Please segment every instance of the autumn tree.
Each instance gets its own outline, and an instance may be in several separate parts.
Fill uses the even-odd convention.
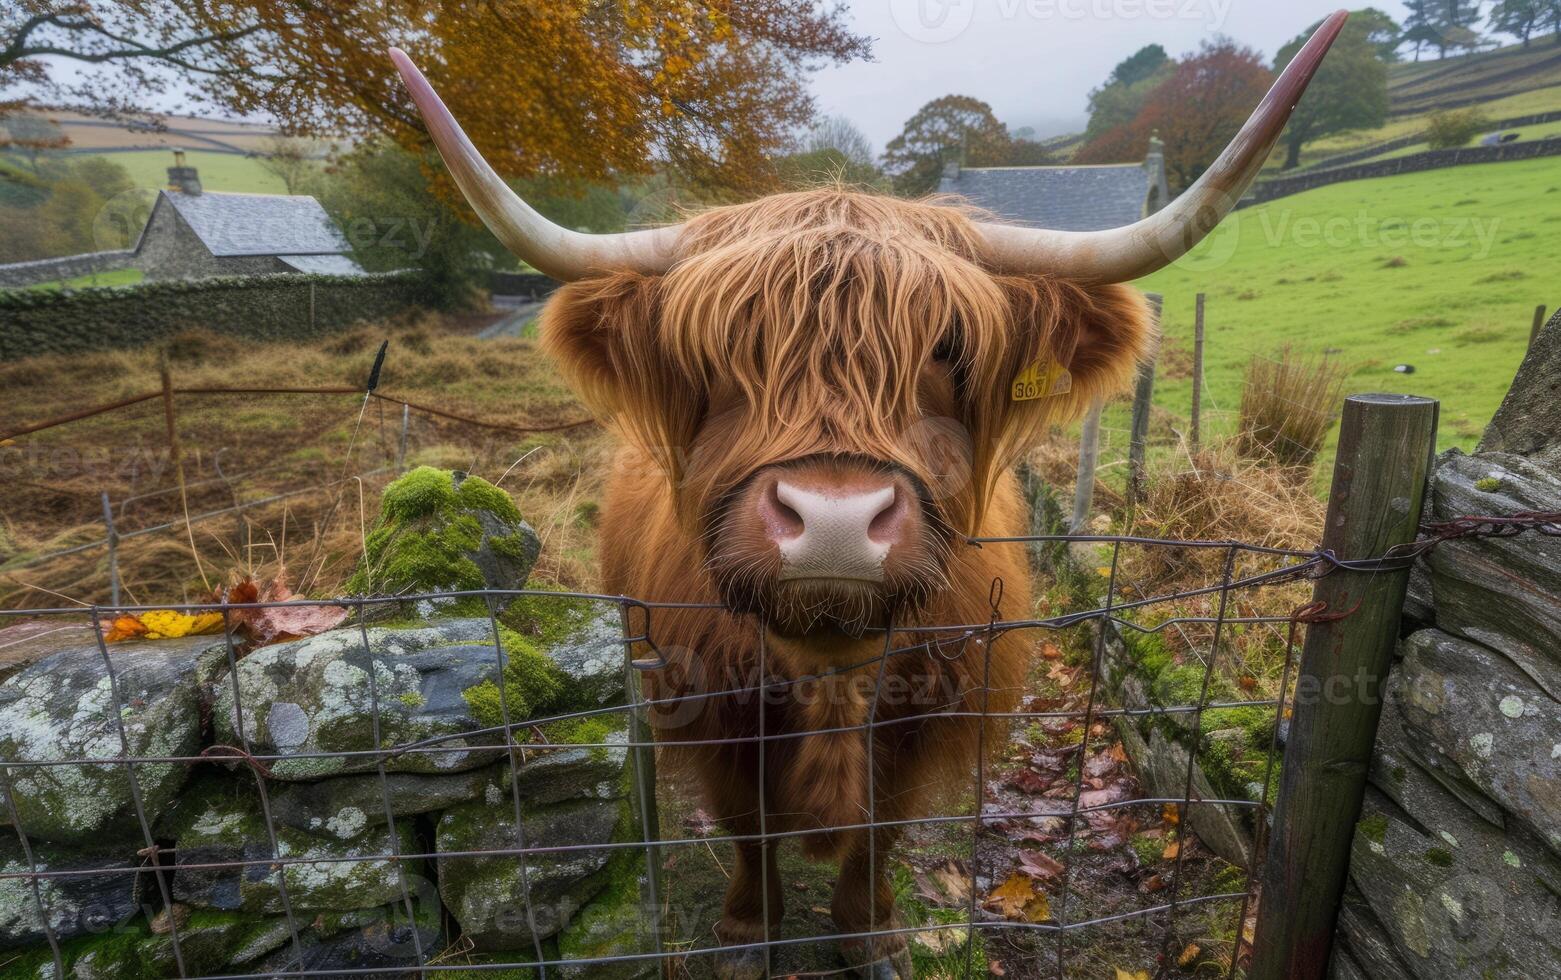
[[[1301,150],[1308,142],[1326,135],[1350,129],[1374,128],[1383,125],[1388,113],[1387,64],[1381,59],[1379,46],[1373,41],[1371,20],[1351,16],[1291,117],[1283,138],[1286,148],[1285,170],[1299,166]],[[1275,72],[1283,71],[1321,24],[1319,22],[1281,48],[1275,58]]]
[[[0,95],[15,102],[49,81],[41,56],[56,55],[101,68],[118,81],[165,83],[172,77],[197,101],[237,114],[268,112],[292,135],[363,139],[383,135],[419,155],[427,145],[422,124],[384,52],[400,45],[423,69],[498,172],[513,177],[545,174],[585,180],[609,180],[668,164],[697,181],[741,187],[763,181],[769,155],[785,148],[814,111],[805,80],[813,66],[866,55],[869,42],[847,31],[844,11],[791,0],[622,0],[612,3],[359,3],[346,0],[18,0],[0,14]],[[93,93],[79,87],[50,97],[91,103]]]
[[[1082,146],[1072,160],[1081,164],[1140,162],[1145,158],[1150,138],[1157,133],[1164,141],[1168,178],[1174,190],[1184,189],[1197,179],[1227,146],[1274,80],[1258,52],[1223,37],[1205,42],[1198,52],[1186,54],[1169,77],[1149,94],[1141,111],[1129,122],[1106,132]]]
[[[903,195],[916,196],[935,190],[945,165],[952,162],[971,167],[1045,164],[1050,158],[1041,144],[1026,140],[1014,140],[1003,123],[997,120],[988,104],[970,96],[948,95],[925,104],[906,122],[903,131],[887,143],[883,157],[885,168],[892,176],[896,190]]]

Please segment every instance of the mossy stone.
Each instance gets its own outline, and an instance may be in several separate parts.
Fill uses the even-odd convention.
[[[521,590],[540,551],[540,540],[504,491],[475,476],[425,466],[412,470],[385,488],[379,520],[365,539],[365,556],[347,587],[356,594],[403,595],[484,590]],[[424,616],[435,611],[481,613],[488,608],[480,596],[463,599],[423,600],[417,604]],[[507,608],[513,598],[495,598],[497,609]]]

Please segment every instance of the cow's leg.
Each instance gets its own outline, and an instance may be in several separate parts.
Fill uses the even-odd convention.
[[[840,934],[854,934],[896,929],[902,924],[897,916],[892,888],[889,879],[889,854],[898,835],[894,828],[882,828],[874,833],[875,851],[871,858],[865,845],[853,851],[842,863],[831,906],[832,920]],[[894,935],[841,940],[841,953],[858,975],[877,980],[911,980],[912,970],[906,935]]]
[[[722,916],[715,928],[717,939],[724,946],[734,946],[765,942],[766,936],[775,937],[783,916],[783,897],[773,841],[767,849],[755,842],[743,842],[735,845],[736,859],[724,899]],[[754,980],[767,976],[768,949],[759,947],[715,954],[715,973],[720,980]],[[738,835],[758,834],[757,820],[732,821],[732,831]],[[765,924],[766,910],[768,914],[768,931]]]

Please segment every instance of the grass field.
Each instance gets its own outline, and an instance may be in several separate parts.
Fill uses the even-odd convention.
[[[287,192],[282,180],[265,169],[257,159],[238,155],[211,152],[191,151],[186,153],[186,164],[198,168],[203,189],[214,191],[280,194]],[[173,164],[173,152],[162,150],[138,150],[101,154],[107,159],[124,167],[138,187],[162,187],[167,185],[166,169]]]
[[[143,273],[137,269],[123,269],[79,276],[68,279],[36,284],[27,288],[39,291],[57,291],[63,289],[77,289],[95,287],[132,285],[142,281]]]
[[[1404,391],[1442,400],[1441,447],[1472,448],[1505,393],[1526,348],[1536,305],[1559,301],[1552,288],[1559,265],[1554,241],[1561,232],[1561,173],[1551,159],[1464,167],[1330,186],[1236,213],[1223,229],[1176,265],[1139,283],[1166,296],[1164,327],[1168,347],[1156,385],[1156,404],[1168,419],[1185,419],[1190,411],[1192,341],[1195,293],[1207,293],[1206,415],[1216,431],[1229,428],[1240,401],[1245,367],[1252,356],[1270,356],[1288,344],[1304,354],[1336,356],[1350,369],[1347,391]],[[1400,363],[1414,366],[1412,375],[1394,371]]]

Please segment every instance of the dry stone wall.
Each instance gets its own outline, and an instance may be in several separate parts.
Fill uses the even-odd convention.
[[[1344,980],[1526,980],[1557,976],[1561,958],[1561,539],[1532,532],[1509,538],[1473,538],[1443,543],[1417,569],[1398,660],[1385,688],[1383,713],[1365,805],[1354,836],[1350,882],[1334,957],[1333,975]],[[1432,481],[1432,518],[1561,511],[1561,319],[1560,314],[1543,330],[1477,452],[1440,458]]]

